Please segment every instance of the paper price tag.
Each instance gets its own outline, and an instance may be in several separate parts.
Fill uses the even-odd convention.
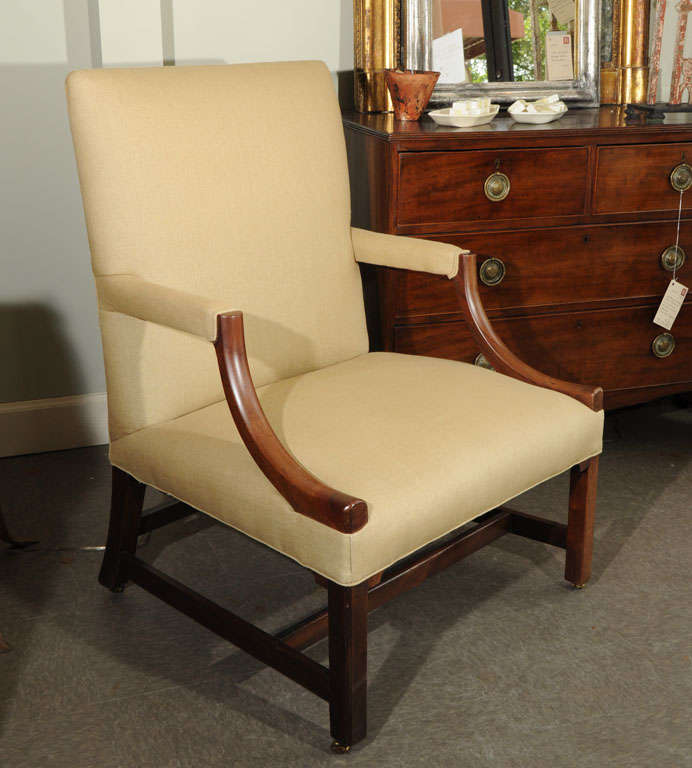
[[[664,295],[654,318],[653,323],[671,331],[671,329],[688,293],[688,288],[674,279],[670,283]]]

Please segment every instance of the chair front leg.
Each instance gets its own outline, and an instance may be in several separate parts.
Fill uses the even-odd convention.
[[[353,587],[344,587],[330,581],[328,587],[329,656],[330,668],[330,718],[331,736],[335,739],[331,749],[337,752],[347,752],[351,746],[364,738],[366,734],[367,680],[367,640],[368,584],[364,582]]]
[[[567,532],[567,548],[565,578],[579,588],[583,587],[590,577],[593,546],[594,518],[596,501],[599,457],[597,456],[580,465],[574,466],[571,471],[568,525]]]
[[[113,466],[112,471],[112,491],[110,520],[106,548],[98,580],[102,585],[115,592],[122,591],[127,580],[121,557],[122,553],[134,555],[136,551],[139,526],[145,491],[145,485],[135,480],[132,476]]]

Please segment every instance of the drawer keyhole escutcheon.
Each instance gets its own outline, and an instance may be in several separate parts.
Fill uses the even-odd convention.
[[[508,195],[510,191],[511,185],[510,181],[507,175],[501,172],[497,171],[488,176],[485,181],[484,190],[486,197],[493,202],[498,202],[504,200]],[[692,168],[691,170],[691,178],[692,176]]]
[[[692,185],[692,166],[685,162],[683,162],[676,166],[670,173],[670,182],[673,189],[678,192],[686,192]]]
[[[658,358],[665,358],[670,356],[673,352],[675,348],[675,337],[670,333],[666,332],[656,336],[652,343],[652,353]]]
[[[679,270],[685,262],[686,258],[686,253],[682,247],[675,245],[671,245],[662,252],[660,259],[662,268],[671,272],[675,270]]]
[[[488,360],[483,353],[479,353],[476,357],[474,361],[474,365],[480,367],[485,368],[489,370],[495,370],[494,368]]]
[[[479,274],[481,282],[487,286],[493,286],[498,284],[503,280],[506,273],[506,269],[503,261],[498,258],[493,257],[483,261],[479,269]]]

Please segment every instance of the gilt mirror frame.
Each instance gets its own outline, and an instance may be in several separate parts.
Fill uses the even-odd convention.
[[[599,107],[600,36],[601,0],[579,0],[575,28],[575,78],[570,81],[508,81],[481,83],[461,83],[436,85],[430,103],[448,104],[457,99],[489,96],[495,103],[510,103],[519,98],[536,99],[556,93],[570,106]],[[432,70],[432,0],[401,0],[401,53],[403,66],[408,69]]]

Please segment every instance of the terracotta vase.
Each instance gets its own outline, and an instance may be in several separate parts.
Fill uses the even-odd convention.
[[[385,78],[392,100],[396,119],[416,121],[420,118],[431,97],[435,85],[441,73],[433,71],[386,69]]]

